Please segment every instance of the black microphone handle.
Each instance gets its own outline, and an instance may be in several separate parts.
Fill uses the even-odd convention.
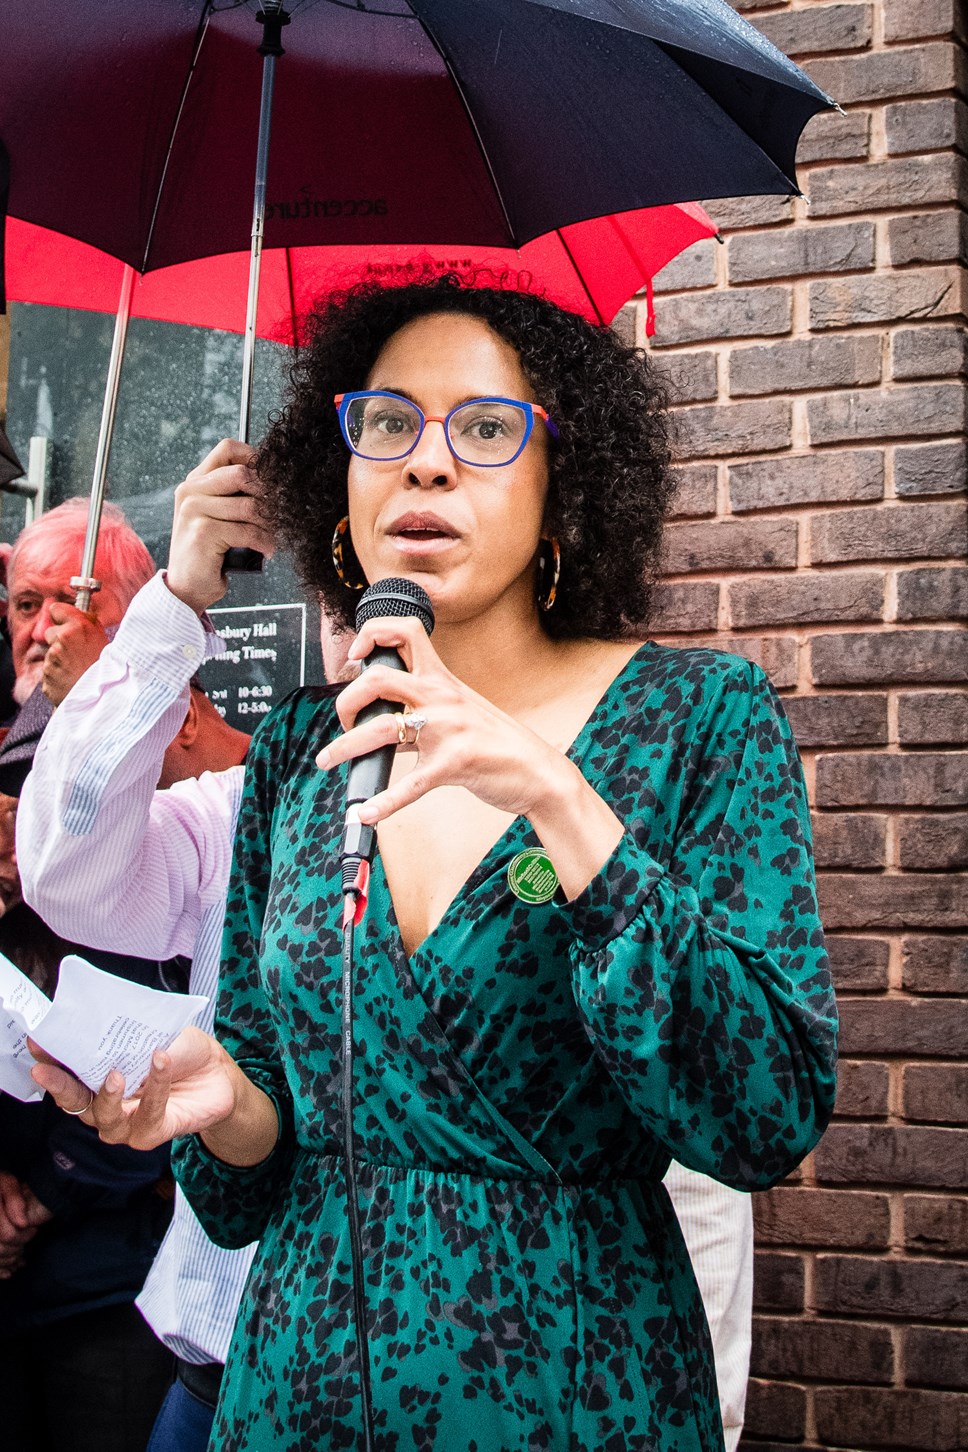
[[[387,788],[396,750],[396,743],[391,743],[352,760],[348,768],[346,798],[348,809],[369,799]],[[342,858],[364,859],[372,863],[376,842],[375,828],[352,820],[356,815],[349,810],[340,848]],[[363,662],[363,670],[377,664],[405,672],[406,667],[398,651],[394,648],[376,646]],[[362,725],[382,715],[394,713],[401,709],[400,703],[378,699],[362,709],[357,715],[354,725]],[[344,865],[344,872],[350,869]]]

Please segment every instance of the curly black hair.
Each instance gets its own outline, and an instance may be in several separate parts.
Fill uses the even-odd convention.
[[[561,546],[561,578],[553,609],[541,613],[541,623],[551,637],[623,638],[640,631],[647,620],[658,560],[663,517],[672,493],[666,394],[641,351],[626,346],[610,328],[595,326],[541,297],[504,286],[477,286],[468,278],[449,272],[389,287],[367,280],[319,304],[307,323],[308,341],[293,366],[283,410],[271,416],[271,427],[258,452],[257,469],[264,488],[263,513],[276,535],[292,552],[299,575],[338,627],[352,628],[357,596],[340,583],[333,566],[330,543],[337,523],[347,512],[348,451],[339,429],[333,394],[361,389],[388,339],[411,320],[441,312],[479,318],[515,349],[538,402],[547,410],[561,434],[548,453],[550,474],[546,524]]]

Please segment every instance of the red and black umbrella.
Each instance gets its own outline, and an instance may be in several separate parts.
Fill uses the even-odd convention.
[[[797,137],[810,116],[833,103],[724,0],[289,0],[174,0],[105,0],[79,7],[75,0],[0,0],[5,69],[0,94],[0,136],[10,155],[9,214],[97,245],[129,265],[119,315],[123,319],[137,273],[252,246],[239,434],[247,436],[261,250],[323,244],[512,247],[596,216],[706,197],[793,191]],[[101,438],[109,437],[125,335],[117,331]],[[102,493],[107,454],[99,446],[94,495]],[[276,63],[285,63],[273,112]]]

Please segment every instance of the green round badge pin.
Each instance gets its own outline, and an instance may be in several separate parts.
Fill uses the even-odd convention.
[[[530,848],[522,851],[509,864],[507,876],[510,889],[519,900],[532,905],[541,905],[551,900],[559,885],[557,873],[550,859],[542,848]]]

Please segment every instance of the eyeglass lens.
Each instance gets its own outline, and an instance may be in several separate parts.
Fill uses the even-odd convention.
[[[458,459],[468,464],[497,465],[509,462],[519,453],[527,437],[529,422],[527,413],[519,405],[491,400],[473,400],[454,411],[449,417],[447,431],[451,449]],[[354,451],[366,458],[385,460],[402,458],[414,448],[420,435],[422,420],[419,410],[405,399],[378,395],[368,395],[353,400],[347,409],[345,421],[349,441]]]

